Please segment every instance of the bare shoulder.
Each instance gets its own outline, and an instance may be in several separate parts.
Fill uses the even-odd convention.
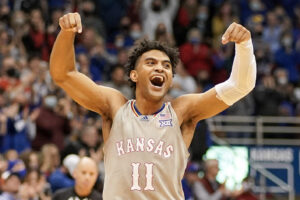
[[[103,95],[107,97],[107,101],[103,104],[99,104],[99,109],[100,111],[104,110],[108,111],[104,113],[100,113],[104,116],[102,117],[110,118],[113,120],[117,112],[128,100],[121,92],[113,88],[108,87],[104,86],[98,85],[98,90],[99,92],[97,94],[98,98],[95,98],[96,101],[102,99],[103,99]],[[103,109],[103,107],[108,107],[105,109]]]
[[[177,115],[180,124],[185,123],[185,122],[195,124],[199,121],[213,116],[217,114],[227,108],[228,108],[228,105],[227,105],[217,97],[217,94],[215,88],[213,88],[203,93],[193,94],[184,95],[177,98],[172,101],[172,105]]]

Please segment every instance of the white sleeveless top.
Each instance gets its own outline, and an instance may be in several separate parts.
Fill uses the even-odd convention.
[[[126,104],[119,109],[113,122],[109,137],[104,146],[104,153],[105,175],[103,196],[103,200],[175,200],[184,199],[184,196],[181,183],[189,154],[185,145],[181,132],[177,117],[170,103],[165,103],[159,111],[153,115],[141,115],[135,107],[135,100],[129,100]]]

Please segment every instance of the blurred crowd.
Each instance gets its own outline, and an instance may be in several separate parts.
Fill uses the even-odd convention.
[[[230,73],[234,55],[234,44],[221,45],[220,38],[230,23],[234,22],[241,23],[251,31],[258,68],[257,86],[252,93],[228,109],[224,114],[235,115],[300,116],[300,2],[296,0],[275,0],[271,1],[253,0],[49,0],[0,0],[0,6],[0,176],[1,174],[0,191],[12,193],[16,199],[28,200],[43,199],[50,199],[56,190],[74,185],[74,181],[67,164],[63,162],[69,154],[91,157],[97,164],[100,173],[94,188],[101,192],[104,173],[100,116],[81,107],[74,102],[60,89],[53,83],[49,74],[49,57],[56,37],[59,32],[58,19],[64,14],[70,12],[80,12],[83,25],[83,33],[77,35],[75,42],[76,68],[97,83],[118,89],[129,99],[135,97],[127,82],[124,67],[128,57],[128,52],[136,40],[146,38],[158,40],[179,48],[181,61],[178,65],[172,88],[167,96],[168,100],[187,93],[200,93],[227,79]]]

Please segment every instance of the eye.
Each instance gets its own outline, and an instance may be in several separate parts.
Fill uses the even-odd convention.
[[[150,65],[154,65],[156,63],[152,60],[149,60],[145,62],[147,63],[145,64]]]
[[[164,63],[164,65],[163,65],[166,69],[170,69],[171,68],[171,64],[169,63]]]

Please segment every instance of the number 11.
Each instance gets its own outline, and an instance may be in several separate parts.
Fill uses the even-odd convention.
[[[132,163],[132,183],[131,190],[136,190],[140,191],[141,189],[141,187],[139,185],[139,169],[140,163]],[[153,172],[153,164],[151,163],[145,163],[146,171],[146,185],[144,189],[144,190],[148,190],[153,191],[154,189],[152,184]]]

